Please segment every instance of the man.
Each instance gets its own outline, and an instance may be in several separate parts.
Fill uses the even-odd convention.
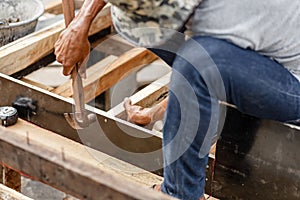
[[[150,13],[154,16],[167,4],[176,8],[179,4],[181,16],[173,12],[173,17],[186,25],[193,37],[182,44],[176,54],[176,58],[172,64],[173,72],[170,84],[169,98],[153,109],[145,109],[131,105],[129,100],[125,100],[125,106],[131,120],[141,124],[146,124],[159,117],[152,117],[158,112],[163,113],[166,107],[165,122],[163,132],[164,174],[164,181],[159,189],[163,192],[181,199],[193,200],[204,199],[205,171],[209,148],[220,122],[218,117],[220,113],[218,105],[219,100],[226,101],[237,106],[240,111],[257,117],[285,122],[298,123],[300,118],[300,42],[298,38],[300,34],[300,1],[288,0],[203,0],[201,3],[197,1],[140,1],[134,0],[130,1],[112,0],[113,4],[122,8],[114,10],[115,16],[115,26],[122,36],[136,43],[149,45],[152,41],[156,42],[164,36],[171,39],[174,34],[169,34],[163,30],[157,32],[160,36],[150,37],[158,29],[152,30],[146,29],[147,34],[140,32],[132,37],[130,30],[126,30],[126,23],[133,19],[138,21],[136,28],[141,28],[143,23],[149,27],[146,19],[154,20],[149,17],[141,17],[145,13]],[[105,4],[102,0],[86,0],[77,17],[61,35],[56,45],[57,60],[63,64],[65,75],[70,74],[72,66],[77,62],[83,62],[89,51],[87,32],[92,20]],[[169,18],[159,14],[163,19],[171,24],[177,24]],[[164,27],[180,29],[181,25]],[[161,51],[156,51],[152,51],[167,53],[167,47]],[[148,12],[141,12],[141,6]],[[181,6],[190,3],[194,5],[188,5],[184,8]],[[184,12],[188,6],[189,14]],[[125,22],[121,20],[123,14]],[[162,39],[165,43],[168,39]]]

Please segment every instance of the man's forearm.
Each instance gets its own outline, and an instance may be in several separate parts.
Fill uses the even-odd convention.
[[[87,35],[92,22],[97,15],[106,4],[104,1],[105,0],[85,0],[78,14],[75,19],[76,22],[82,26],[79,28],[83,29],[86,33]]]
[[[83,63],[87,60],[90,50],[90,45],[88,39],[88,33],[91,25],[94,19],[97,15],[100,10],[104,7],[106,3],[102,0],[85,0],[79,12],[72,21],[69,25],[67,29],[62,32],[59,37],[55,44],[55,50],[54,52],[56,56],[57,61],[61,63],[64,67],[63,72],[64,75],[70,75],[75,64],[78,63],[79,65]]]

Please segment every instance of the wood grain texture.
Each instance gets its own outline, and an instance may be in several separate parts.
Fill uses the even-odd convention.
[[[55,14],[61,14],[63,12],[62,7],[62,1],[60,0],[53,0],[49,1],[46,1],[45,4],[45,12]]]
[[[89,91],[85,88],[88,84],[89,83],[97,82],[98,80],[101,76],[106,67],[110,65],[111,63],[117,59],[117,57],[112,55],[103,59],[99,62],[90,67],[86,70],[87,78],[83,80],[83,84],[85,93],[85,97],[86,101],[84,102],[88,102],[91,98],[90,96],[94,96],[94,94],[89,95],[89,93],[93,92],[94,91]],[[72,83],[71,80],[67,82],[52,90],[51,92],[58,94],[65,97],[71,97],[72,95],[72,86],[71,88]]]
[[[62,0],[46,0],[45,5],[45,12],[53,14],[61,14],[63,13],[62,4]],[[74,2],[76,10],[77,9],[79,9],[82,5],[84,1],[85,0],[75,0]]]
[[[0,149],[2,153],[0,156],[1,162],[6,164],[23,173],[28,174],[33,178],[55,187],[80,199],[146,199],[174,199],[170,197],[149,189],[149,185],[154,182],[157,183],[162,181],[161,177],[157,176],[111,157],[98,151],[92,150],[85,146],[33,125],[20,119],[17,124],[8,128],[4,128],[0,127]]]
[[[53,51],[54,45],[60,34],[65,28],[64,21],[62,20],[46,28],[28,35],[13,42],[0,48],[0,61],[1,65],[0,68],[0,72],[5,74],[10,75],[24,69],[39,60]],[[110,12],[110,8],[111,7],[107,6],[100,12],[94,20],[89,33],[91,35],[104,29],[111,26]]]
[[[148,64],[157,59],[157,56],[152,53],[144,48],[135,48],[128,51],[123,54],[117,59],[94,73],[85,80],[83,80],[83,84],[85,95],[85,102],[88,102],[96,97],[115,84],[124,77],[132,71],[142,67],[147,64]],[[70,86],[72,82],[69,82],[53,90],[53,92],[60,95],[64,97],[72,97],[72,90]]]
[[[41,83],[36,82],[29,79],[23,77],[21,80],[24,82],[25,82],[32,85],[33,86],[40,87],[38,88],[44,89],[50,91],[54,89],[53,87],[46,85],[45,85]]]
[[[4,185],[10,188],[11,188],[16,191],[20,192],[21,190],[21,175],[16,171],[14,171],[14,170],[7,167],[4,167]]]
[[[3,178],[3,172],[4,168],[1,164],[0,162],[0,184],[3,184],[4,180],[3,181],[4,176]]]
[[[34,200],[30,198],[25,196],[22,194],[12,189],[7,187],[2,184],[0,184],[0,199],[3,200]]]

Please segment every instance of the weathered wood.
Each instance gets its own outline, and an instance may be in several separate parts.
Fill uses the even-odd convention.
[[[162,177],[159,176],[134,166],[126,162],[120,160],[108,155],[85,146],[81,144],[65,138],[54,133],[41,128],[21,119],[19,119],[17,124],[13,126],[6,128],[10,131],[14,132],[21,137],[26,137],[26,143],[30,145],[35,143],[35,141],[47,141],[47,143],[44,142],[43,146],[46,148],[52,148],[63,151],[65,156],[69,154],[75,154],[83,159],[88,163],[92,165],[107,169],[113,171],[118,174],[125,177],[129,177],[130,179],[140,183],[144,185],[149,186],[162,181]]]
[[[22,194],[10,188],[9,188],[2,184],[0,184],[0,199],[3,200],[34,200],[30,198],[29,197],[25,196]]]
[[[10,75],[24,69],[39,60],[53,51],[54,45],[58,37],[61,32],[65,27],[63,20],[51,26],[34,33],[28,35],[0,48],[0,62],[1,64],[0,68],[0,72],[5,74]],[[90,35],[94,34],[110,26],[111,26],[110,11],[110,7],[105,7],[97,16],[92,25],[89,34]]]
[[[278,122],[267,120],[262,120],[242,113],[232,107],[228,107],[226,120],[222,132],[221,137],[217,144],[216,159],[216,167],[213,186],[213,194],[221,199],[254,199],[258,200],[271,199],[299,199],[300,195],[299,191],[300,187],[299,176],[300,178],[300,158],[298,154],[300,143],[300,128],[298,128]]]
[[[21,80],[24,82],[25,82],[32,85],[33,86],[34,86],[50,91],[52,90],[55,89],[50,86],[45,85],[41,83],[36,82],[29,79],[23,77]]]
[[[55,14],[61,14],[63,12],[62,7],[62,1],[60,0],[54,0],[50,1],[47,1],[45,4],[45,12]]]
[[[28,174],[33,178],[55,187],[78,198],[91,200],[96,199],[171,199],[171,197],[162,194],[149,189],[149,184],[151,180],[157,182],[162,181],[157,176],[123,162],[116,164],[115,159],[106,155],[53,133],[35,126],[20,119],[16,126],[5,128],[0,127],[0,161],[23,173]],[[124,166],[122,170],[118,170],[120,166]],[[147,183],[147,187],[140,182]]]
[[[4,180],[4,185],[5,185],[10,188],[19,192],[21,191],[21,175],[17,172],[12,169],[8,168],[9,167],[4,167],[4,174],[3,172]]]
[[[63,136],[84,144],[113,156],[117,158],[136,165],[142,168],[150,171],[162,168],[162,157],[160,152],[161,148],[161,137],[150,131],[133,125],[131,123],[109,116],[107,113],[93,107],[86,105],[87,112],[94,112],[97,116],[98,121],[94,123],[88,128],[83,130],[82,134],[80,134],[69,126],[64,117],[64,113],[72,113],[72,99],[63,97],[30,85],[19,80],[16,80],[6,75],[0,73],[0,84],[6,86],[1,88],[0,105],[10,105],[15,100],[16,96],[21,95],[29,97],[38,102],[38,109],[35,116],[33,115],[26,119],[48,130],[51,130]],[[154,151],[157,153],[149,155],[150,157],[145,157],[143,153],[146,152],[152,152]],[[134,152],[140,153],[138,156]]]
[[[100,70],[93,74],[87,79],[83,81],[83,83],[85,94],[85,101],[87,102],[93,99],[115,84],[133,70],[135,70],[151,62],[158,57],[152,53],[144,48],[135,48],[121,55],[118,59],[104,67]],[[69,82],[55,89],[53,92],[62,96],[67,97],[71,97],[72,95],[71,83]]]
[[[88,68],[86,72],[87,74],[87,78],[85,79],[83,79],[83,85],[85,94],[89,93],[91,91],[88,91],[87,87],[88,83],[90,83],[97,82],[101,76],[106,67],[111,64],[111,63],[117,59],[117,57],[112,55],[105,58],[99,62],[92,66]],[[71,80],[52,90],[52,92],[60,95],[66,97],[71,97],[72,95],[72,87]],[[85,95],[85,101],[86,103],[90,101],[91,100],[89,96],[90,95]]]
[[[4,178],[3,175],[4,170],[3,172],[4,168],[0,163],[0,184],[3,184],[4,180],[2,179]]]
[[[58,15],[56,14],[61,14],[63,13],[62,4],[62,0],[48,0],[50,1],[46,1],[45,10],[45,12],[54,14]],[[79,9],[82,5],[84,0],[75,0],[74,2],[76,10],[77,9]]]

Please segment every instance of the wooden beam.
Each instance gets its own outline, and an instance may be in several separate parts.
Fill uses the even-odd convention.
[[[160,182],[161,178],[146,171],[136,168],[138,171],[132,171],[134,166],[122,162],[116,165],[116,159],[58,135],[49,131],[40,128],[19,119],[17,125],[6,128],[0,127],[0,161],[21,172],[29,175],[34,179],[45,183],[55,187],[77,198],[90,200],[97,199],[149,199],[158,200],[165,199],[167,200],[172,198],[161,193],[149,189],[150,182]],[[118,166],[123,166],[123,170],[118,170]],[[142,182],[147,183],[147,186],[140,183]],[[123,175],[127,172],[127,175]]]
[[[86,88],[87,83],[92,82],[97,82],[99,78],[102,74],[106,67],[111,64],[111,63],[117,59],[117,57],[112,55],[105,58],[99,62],[88,68],[86,72],[87,72],[87,79],[85,79],[83,80],[83,84],[85,92],[86,93],[88,92]],[[66,97],[71,97],[72,95],[72,87],[71,80],[62,85],[50,91],[52,92],[60,95]],[[88,99],[86,94],[85,97],[86,97],[86,101],[84,102],[88,102],[89,101],[89,97]]]
[[[62,1],[60,0],[54,0],[46,2],[45,8],[45,12],[55,14],[59,14],[63,13],[62,6]]]
[[[3,176],[4,168],[0,163],[0,184],[3,184],[4,180],[3,179],[4,177]]]
[[[21,80],[24,82],[25,82],[32,85],[33,86],[34,86],[50,91],[52,90],[55,89],[50,86],[45,85],[41,83],[36,82],[29,79],[23,77]]]
[[[19,80],[16,80],[6,75],[0,73],[0,82],[6,87],[1,87],[0,105],[11,105],[11,102],[15,101],[17,95],[21,95],[29,97],[38,102],[38,109],[35,115],[31,116],[28,120],[44,128],[55,132],[78,142],[81,142],[91,147],[125,161],[136,165],[144,169],[151,170],[162,169],[162,157],[160,152],[161,148],[161,137],[157,136],[156,133],[150,131],[121,120],[110,116],[104,112],[96,108],[86,105],[86,111],[96,113],[98,121],[92,124],[88,129],[83,130],[85,133],[87,130],[88,134],[79,135],[77,131],[71,128],[66,121],[64,117],[64,113],[72,113],[72,99],[63,97],[23,82]],[[150,155],[150,160],[155,160],[155,162],[149,161],[149,157],[141,156],[137,156],[133,152],[141,153],[154,151],[158,152]],[[96,128],[99,124],[101,128]]]
[[[4,185],[16,191],[20,192],[21,190],[21,174],[16,171],[7,167],[4,167],[4,174],[3,172],[4,180]]]
[[[93,74],[85,80],[83,80],[83,83],[85,95],[85,102],[88,102],[96,97],[115,84],[129,73],[132,71],[137,69],[157,59],[157,56],[148,50],[144,48],[134,48],[121,55],[118,59],[104,67],[99,71]],[[67,83],[53,90],[53,92],[60,95],[64,97],[72,97],[72,90],[70,86],[72,82],[67,82]]]
[[[0,61],[1,65],[0,68],[0,72],[5,74],[10,75],[24,69],[39,60],[53,51],[54,45],[58,37],[61,32],[65,27],[64,21],[62,20],[57,23],[53,25],[34,33],[28,35],[0,48]],[[111,7],[107,6],[98,14],[91,27],[89,34],[90,35],[94,34],[110,26],[111,26],[110,12],[110,8]]]
[[[2,184],[0,184],[0,199],[5,200],[34,200],[12,189],[7,187]]]

